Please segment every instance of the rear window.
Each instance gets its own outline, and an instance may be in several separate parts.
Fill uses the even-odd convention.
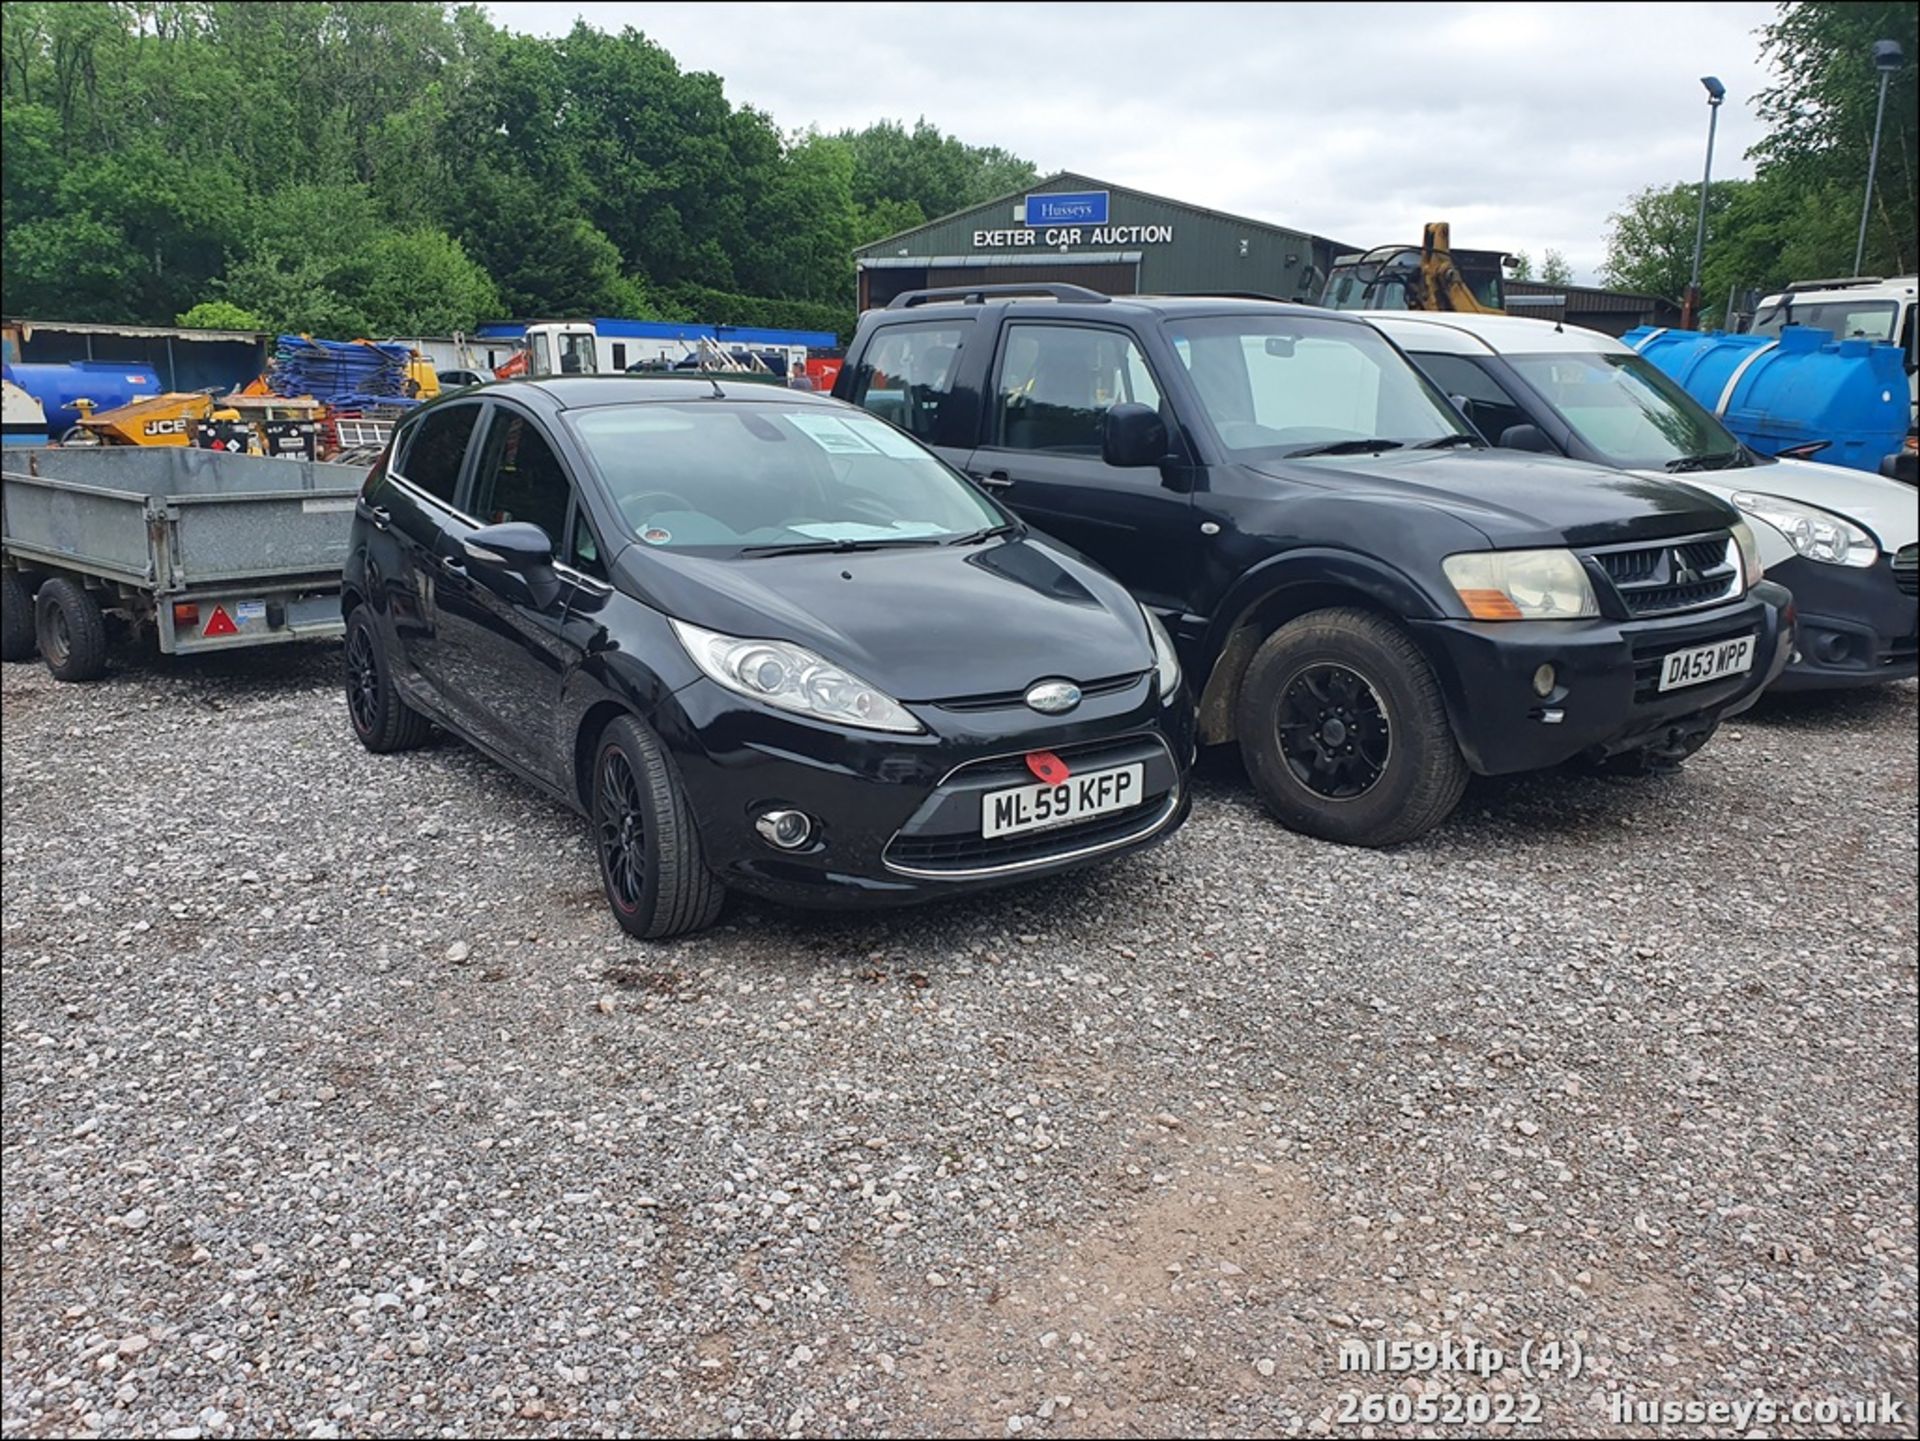
[[[438,407],[425,414],[413,427],[403,453],[400,474],[414,486],[448,504],[452,504],[466,450],[479,414],[479,406],[469,404]]]
[[[948,321],[892,325],[879,330],[868,347],[849,398],[870,412],[931,443],[937,438],[941,411],[951,395],[962,346],[970,322]]]

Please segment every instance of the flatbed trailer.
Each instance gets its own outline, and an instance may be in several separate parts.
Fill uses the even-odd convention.
[[[0,581],[4,581],[4,660],[25,660],[38,650],[56,678],[94,680],[105,671],[105,616],[116,616],[152,635],[163,654],[190,654],[340,635],[344,630],[339,598],[356,497],[366,474],[364,468],[194,449],[48,447],[7,449],[0,465]]]

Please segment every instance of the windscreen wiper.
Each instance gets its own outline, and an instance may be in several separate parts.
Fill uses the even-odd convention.
[[[1670,473],[1725,469],[1740,462],[1741,452],[1736,450],[1722,455],[1701,454],[1679,457],[1666,463],[1664,469]]]
[[[1328,455],[1351,454],[1383,451],[1403,447],[1403,441],[1380,438],[1357,438],[1314,445],[1287,452],[1288,458]]]
[[[959,546],[977,544],[994,538],[1019,532],[1022,528],[1015,522],[1001,522],[955,538],[945,543],[952,546]]]
[[[1453,434],[1417,443],[1413,448],[1427,450],[1445,449],[1461,446],[1480,448],[1484,443],[1474,436],[1462,434]]]
[[[775,556],[814,553],[850,553],[900,547],[936,545],[942,543],[936,538],[930,537],[825,540],[805,542],[760,544],[741,547],[739,555]]]

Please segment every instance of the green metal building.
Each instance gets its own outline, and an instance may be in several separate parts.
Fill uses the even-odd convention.
[[[855,251],[860,309],[882,306],[903,291],[932,287],[1053,281],[1074,283],[1108,294],[1249,293],[1289,299],[1315,299],[1335,256],[1358,249],[1325,238],[1140,192],[1064,171],[1024,189],[865,245]]]

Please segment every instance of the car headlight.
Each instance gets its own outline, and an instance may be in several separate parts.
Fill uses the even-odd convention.
[[[1731,497],[1738,508],[1780,531],[1799,555],[1820,562],[1863,568],[1873,565],[1881,554],[1876,539],[1851,520],[1803,502],[1766,494],[1739,492]]]
[[[1472,617],[1479,620],[1570,619],[1596,617],[1600,608],[1581,561],[1566,549],[1547,549],[1465,553],[1448,556],[1443,562],[1443,571]]]
[[[1163,624],[1153,612],[1143,606],[1142,613],[1146,620],[1153,652],[1158,683],[1158,693],[1163,700],[1171,697],[1181,682],[1181,670],[1173,642]]]
[[[1731,528],[1742,565],[1743,577],[1742,590],[1743,594],[1764,577],[1764,565],[1756,537],[1748,524],[1736,521]]]
[[[924,727],[899,703],[850,672],[797,645],[777,640],[743,639],[717,633],[674,619],[671,627],[689,655],[704,673],[728,690],[773,707],[848,726],[901,733],[920,733]]]

